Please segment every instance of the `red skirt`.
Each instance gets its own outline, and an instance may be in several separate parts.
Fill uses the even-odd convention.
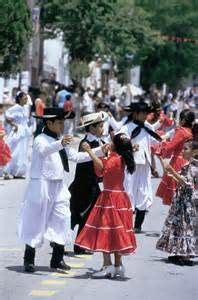
[[[5,166],[11,159],[11,154],[10,150],[8,146],[4,141],[3,139],[0,139],[0,166]]]
[[[97,199],[96,203],[91,212],[84,227],[77,237],[75,243],[77,245],[85,249],[98,252],[114,253],[118,253],[122,255],[130,254],[134,252],[136,248],[136,241],[135,236],[133,230],[133,225],[132,219],[133,217],[131,205],[128,195],[123,191],[112,191],[104,190]]]
[[[172,199],[176,190],[177,186],[177,182],[171,177],[166,174],[164,174],[160,183],[158,187],[156,192],[156,196],[162,198],[162,201],[164,205],[171,205]],[[173,157],[170,162],[170,165],[178,172],[180,171],[182,167],[186,164],[186,160],[181,156],[176,156],[178,157]]]

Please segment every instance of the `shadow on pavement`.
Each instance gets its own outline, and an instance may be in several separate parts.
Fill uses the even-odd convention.
[[[6,267],[7,270],[12,271],[17,273],[21,273],[40,276],[42,275],[46,275],[42,273],[38,273],[41,272],[49,272],[47,273],[51,272],[50,273],[52,272],[49,267],[45,266],[36,266],[36,269],[34,273],[29,273],[24,271],[24,267],[22,265],[18,266],[10,266]]]
[[[145,236],[152,237],[160,237],[160,232],[154,231],[146,231],[145,234]]]
[[[92,275],[97,272],[99,271],[97,270],[92,268],[88,268],[89,271],[84,274],[79,275],[75,275],[71,278],[76,279],[85,279],[100,280],[105,280],[120,281],[126,282],[127,281],[132,279],[128,277],[122,278],[124,279],[108,278],[103,277],[97,278],[93,278]]]
[[[168,258],[161,258],[155,257],[157,258],[150,259],[150,261],[157,262],[162,262],[170,265],[184,267],[193,267],[197,265],[198,265],[198,261],[193,260],[193,265],[191,266],[185,264],[183,265],[178,265],[173,263],[168,260]]]

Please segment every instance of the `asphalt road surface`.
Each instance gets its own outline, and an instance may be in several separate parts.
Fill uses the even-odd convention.
[[[65,256],[65,260],[73,268],[66,274],[51,273],[48,267],[51,255],[51,249],[47,240],[42,248],[37,251],[36,259],[37,271],[32,274],[23,273],[23,257],[24,245],[17,240],[16,229],[17,219],[27,182],[27,180],[15,180],[8,181],[0,180],[0,300],[7,300],[51,299],[68,300],[107,300],[119,300],[123,299],[144,300],[198,300],[198,259],[195,258],[196,265],[192,266],[176,266],[168,263],[166,254],[155,249],[156,240],[159,236],[163,223],[169,208],[162,205],[160,199],[156,198],[150,211],[147,215],[142,234],[137,235],[138,248],[136,254],[124,257],[123,261],[126,269],[126,274],[127,278],[123,281],[112,280],[108,279],[92,279],[90,275],[94,270],[100,269],[102,261],[101,254],[95,254],[91,256],[74,256],[69,252],[70,256]],[[70,163],[71,172],[67,179],[68,183],[72,181],[75,164]],[[155,191],[160,179],[152,179],[153,192]]]

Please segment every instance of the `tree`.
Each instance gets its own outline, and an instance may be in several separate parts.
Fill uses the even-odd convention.
[[[136,7],[133,0],[97,0],[93,1],[87,0],[75,0],[71,1],[67,0],[43,0],[41,17],[43,26],[49,30],[51,36],[61,31],[63,32],[63,38],[67,47],[68,47],[73,60],[89,61],[96,52],[102,55],[109,55],[113,60],[118,62],[121,69],[125,67],[126,63],[124,59],[126,54],[137,53],[141,48],[148,49],[153,49],[159,42],[158,34],[156,30],[151,29],[148,17],[150,15],[139,7]]]
[[[198,43],[193,43],[193,40],[196,40],[198,35],[198,25],[197,21],[198,17],[198,2],[195,0],[165,0],[167,1],[160,0],[156,1],[140,0],[135,3],[149,12],[151,17],[150,20],[152,28],[161,32],[161,36],[172,37],[173,40],[166,40],[154,50],[148,50],[147,57],[142,63],[143,84],[147,87],[153,82],[160,86],[164,81],[172,88],[176,88],[181,84],[182,78],[187,77],[191,74],[196,73],[198,69]],[[191,39],[191,41],[185,40],[176,39],[173,37],[186,38]]]
[[[0,0],[0,68],[1,76],[7,76],[11,73],[16,72],[19,68],[25,48],[30,37],[31,31],[31,26],[30,13],[28,9],[27,2],[26,0],[19,0],[15,1],[11,0]]]

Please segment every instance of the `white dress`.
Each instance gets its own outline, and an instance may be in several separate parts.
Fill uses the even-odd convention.
[[[18,129],[15,133],[13,129],[12,129],[7,138],[7,142],[11,150],[12,156],[11,161],[5,166],[4,171],[14,176],[25,176],[26,174],[27,165],[28,149],[28,145],[29,139],[31,135],[31,130],[29,126],[28,125],[29,117],[26,108],[18,104],[15,104],[15,105],[7,110],[5,114],[6,118],[11,119],[16,125],[17,123]]]

